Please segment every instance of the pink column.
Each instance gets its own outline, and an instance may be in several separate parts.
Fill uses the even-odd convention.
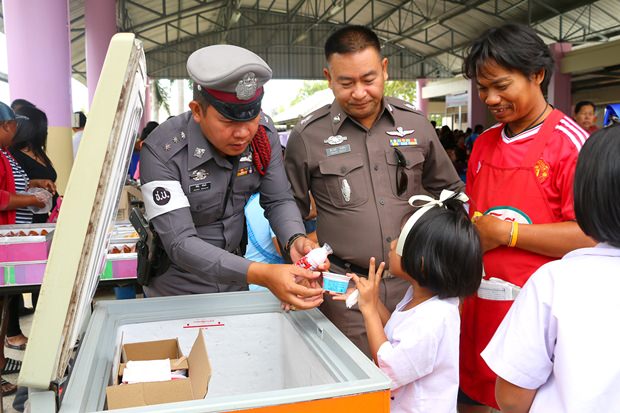
[[[7,44],[9,87],[11,99],[23,98],[29,100],[46,113],[48,120],[47,154],[52,161],[58,176],[56,183],[59,193],[63,193],[70,174],[73,159],[71,133],[71,115],[72,111],[71,88],[71,77],[72,73],[68,5],[68,0],[3,0],[4,24]]]
[[[422,99],[422,89],[427,83],[427,78],[417,78],[416,81],[416,108],[427,116],[428,116],[428,99]]]
[[[555,43],[549,46],[551,53],[555,60],[554,72],[550,80],[547,94],[549,103],[566,114],[571,115],[572,100],[571,89],[571,78],[570,74],[565,74],[561,73],[561,63],[565,54],[571,50],[572,45],[568,43]]]
[[[87,84],[89,95],[89,105],[93,98],[110,41],[113,35],[117,33],[116,16],[116,7],[115,0],[85,0],[85,25]]]
[[[50,0],[46,1],[28,0],[3,0],[5,32],[7,43],[9,87],[11,99],[22,98],[27,99],[46,112],[50,126],[70,127],[72,106],[71,97],[71,59],[68,6],[67,0]]]
[[[489,127],[487,120],[487,110],[486,106],[480,99],[477,90],[477,85],[475,79],[470,79],[469,83],[468,94],[468,102],[467,121],[468,127],[473,129],[476,124],[481,124],[485,128]]]

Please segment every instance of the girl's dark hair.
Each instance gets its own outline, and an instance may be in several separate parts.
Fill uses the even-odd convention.
[[[369,47],[374,48],[381,56],[381,48],[378,36],[370,29],[364,26],[358,25],[350,25],[339,29],[328,37],[324,47],[325,58],[329,61],[330,56],[335,53],[344,54],[359,52]]]
[[[445,207],[434,207],[421,216],[411,230],[406,239],[403,250],[402,265],[404,270],[423,287],[428,288],[436,293],[440,298],[453,297],[464,297],[475,293],[479,287],[482,276],[482,251],[478,233],[468,216],[461,201],[453,197],[444,202]]]
[[[574,203],[577,222],[584,233],[599,242],[606,242],[620,249],[620,125],[613,125],[597,131],[591,135],[581,149],[577,163],[574,181]]]
[[[508,69],[518,71],[528,78],[544,69],[544,78],[541,84],[541,90],[545,95],[554,67],[554,60],[549,49],[532,28],[524,25],[510,23],[505,25],[488,29],[480,37],[473,41],[468,54],[463,63],[463,71],[466,78],[473,79],[480,75],[485,64],[490,60],[494,60],[498,65]]]
[[[35,107],[27,106],[22,106],[15,113],[28,117],[28,120],[22,119],[19,120],[17,130],[12,142],[11,148],[17,150],[27,148],[35,154],[38,158],[43,159],[47,166],[51,166],[52,162],[45,153],[48,131],[48,120],[46,114],[41,110]]]

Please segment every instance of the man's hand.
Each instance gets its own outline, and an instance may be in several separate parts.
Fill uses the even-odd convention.
[[[498,247],[507,245],[510,240],[510,232],[512,227],[511,223],[489,215],[482,215],[480,216],[476,215],[471,219],[478,230],[480,236],[483,252],[486,252]]]
[[[320,272],[313,272],[293,265],[279,264],[267,264],[254,262],[249,266],[247,279],[248,283],[261,285],[267,288],[285,304],[289,304],[298,309],[310,309],[316,307],[322,303],[323,299],[323,290],[319,287],[316,280],[320,277]],[[308,286],[304,286],[295,281],[297,279],[301,282],[309,282]]]
[[[319,247],[318,243],[304,236],[296,239],[290,247],[290,257],[292,262],[295,263],[300,259],[312,250]],[[319,271],[328,271],[330,267],[330,263],[328,259],[316,269]]]

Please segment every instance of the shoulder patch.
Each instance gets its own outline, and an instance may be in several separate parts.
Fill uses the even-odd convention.
[[[304,117],[295,125],[294,129],[300,132],[304,130],[307,126],[316,121],[324,117],[330,113],[331,105],[332,104],[328,104],[312,112]]]
[[[424,114],[417,109],[416,106],[410,103],[400,99],[393,97],[385,97],[386,102],[386,106],[390,105],[397,108],[418,114],[424,116]]]

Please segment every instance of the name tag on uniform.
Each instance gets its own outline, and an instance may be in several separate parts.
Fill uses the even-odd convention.
[[[349,144],[348,144],[340,146],[331,148],[326,148],[326,154],[328,157],[345,153],[351,152],[351,148]]]
[[[392,147],[407,146],[413,146],[417,145],[417,142],[415,138],[393,138],[389,140],[390,142],[390,146]]]
[[[189,186],[189,192],[192,193],[201,191],[208,190],[211,188],[211,182],[205,182],[207,183],[202,183],[194,184]]]

